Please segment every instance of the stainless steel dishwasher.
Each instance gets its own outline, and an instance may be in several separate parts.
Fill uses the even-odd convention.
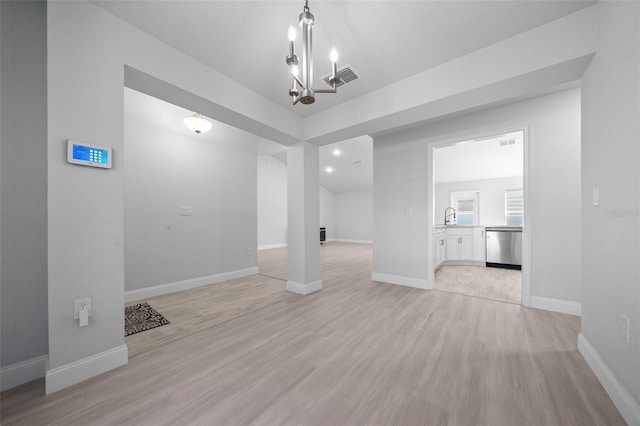
[[[522,261],[522,227],[497,226],[495,227],[486,227],[486,267],[500,267],[514,269],[521,269]]]

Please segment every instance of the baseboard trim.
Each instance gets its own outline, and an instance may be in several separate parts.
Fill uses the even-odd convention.
[[[616,406],[627,423],[630,425],[640,426],[640,404],[636,401],[603,360],[599,354],[584,335],[581,332],[578,336],[578,349]]]
[[[126,364],[128,363],[128,350],[126,344],[122,345],[94,355],[47,371],[46,376],[46,395],[53,393],[101,374]]]
[[[304,284],[291,281],[287,281],[287,287],[286,285],[287,290],[298,294],[305,295],[318,291],[322,289],[322,280],[318,280],[313,282]]]
[[[410,277],[387,274],[373,272],[372,275],[372,280],[374,281],[387,283],[394,284],[411,287],[422,289],[431,289],[427,280]]]
[[[170,283],[164,284],[138,289],[126,291],[124,295],[125,299],[125,303],[146,299],[153,297],[190,289],[207,285],[214,284],[228,280],[257,274],[259,271],[257,266],[249,268],[201,277]]]
[[[480,266],[484,267],[486,263],[486,262],[482,261],[466,260],[444,260],[441,265],[448,266]]]
[[[279,243],[277,244],[273,244],[261,245],[257,247],[257,250],[261,250],[279,248],[284,248],[288,246],[288,244],[286,243]]]
[[[581,303],[573,301],[558,299],[534,296],[532,294],[529,307],[578,316],[581,316]]]
[[[365,244],[373,244],[373,241],[371,240],[366,240],[348,239],[334,239],[331,241],[346,243]]]
[[[38,357],[33,358],[20,362],[16,363],[0,368],[0,391],[4,391],[39,378],[45,377],[47,371],[48,357],[46,354]]]

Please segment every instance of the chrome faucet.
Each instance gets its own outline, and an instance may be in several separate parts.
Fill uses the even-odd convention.
[[[452,207],[447,207],[444,212],[444,225],[448,225],[450,220],[451,219],[449,219],[452,215],[454,220],[456,217],[456,210]],[[448,214],[446,213],[450,210],[454,211],[453,212]]]

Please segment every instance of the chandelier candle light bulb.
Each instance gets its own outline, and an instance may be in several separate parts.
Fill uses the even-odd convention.
[[[292,65],[291,69],[292,79],[292,86],[289,92],[289,95],[293,97],[297,97],[299,94],[297,87],[298,83],[298,79],[297,79],[299,71],[299,70],[297,65]]]
[[[294,56],[294,43],[296,36],[296,32],[293,26],[294,25],[290,25],[288,31],[288,36],[290,51],[290,56]]]
[[[335,78],[337,74],[337,64],[338,54],[335,48],[331,48],[333,49],[330,52],[330,59],[332,63],[332,77]]]

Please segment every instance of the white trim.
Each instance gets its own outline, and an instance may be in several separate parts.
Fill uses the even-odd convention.
[[[45,376],[47,371],[48,355],[43,355],[38,357],[33,358],[20,362],[16,363],[0,368],[0,391],[4,391],[20,385]]]
[[[443,260],[442,264],[440,265],[451,266],[478,266],[482,267],[486,266],[486,262],[484,261],[470,260]]]
[[[206,276],[180,281],[132,290],[125,291],[124,295],[126,303],[172,293],[221,282],[237,278],[258,274],[259,270],[257,266],[244,269]]]
[[[523,185],[524,207],[524,220],[522,236],[522,264],[521,287],[521,304],[524,306],[531,306],[532,260],[532,222],[531,195],[534,189],[533,182],[531,178],[531,154],[530,145],[529,126],[523,126],[522,129],[524,133],[523,144]]]
[[[277,244],[273,244],[259,245],[257,248],[257,250],[273,249],[278,248],[283,248],[288,246],[288,244],[286,243],[279,243]]]
[[[430,289],[428,281],[424,279],[420,279],[411,277],[402,276],[380,273],[372,272],[372,280],[374,281],[387,283],[394,284],[411,287],[422,289]]]
[[[347,239],[335,239],[332,241],[337,242],[347,243],[364,244],[373,244],[373,241],[371,240],[367,240]]]
[[[578,316],[581,316],[581,303],[573,301],[535,296],[531,296],[529,307],[551,311],[567,314]]]
[[[318,280],[313,282],[304,284],[299,283],[292,281],[287,281],[287,287],[286,285],[287,290],[298,294],[305,295],[318,291],[322,289],[322,280]]]
[[[496,135],[518,131],[523,131],[524,135],[523,142],[523,155],[524,159],[523,170],[524,208],[523,244],[522,251],[523,255],[522,264],[521,297],[521,305],[526,306],[531,306],[531,267],[532,263],[531,248],[531,209],[530,196],[532,192],[530,173],[530,160],[529,125],[519,120],[483,126],[472,129],[466,129],[461,132],[456,132],[443,136],[431,136],[425,139],[427,150],[427,223],[428,228],[427,237],[427,257],[425,261],[428,273],[428,282],[435,282],[435,270],[433,262],[433,255],[434,205],[435,184],[434,179],[434,157],[433,153],[435,148],[451,145],[459,142],[476,139],[490,138]]]
[[[94,355],[56,368],[48,371],[46,375],[46,395],[50,394],[86,380],[121,366],[128,364],[128,350],[126,344],[122,345]]]
[[[640,405],[633,397],[607,365],[596,350],[581,332],[578,336],[578,349],[616,406],[627,423],[631,426],[640,426]]]

